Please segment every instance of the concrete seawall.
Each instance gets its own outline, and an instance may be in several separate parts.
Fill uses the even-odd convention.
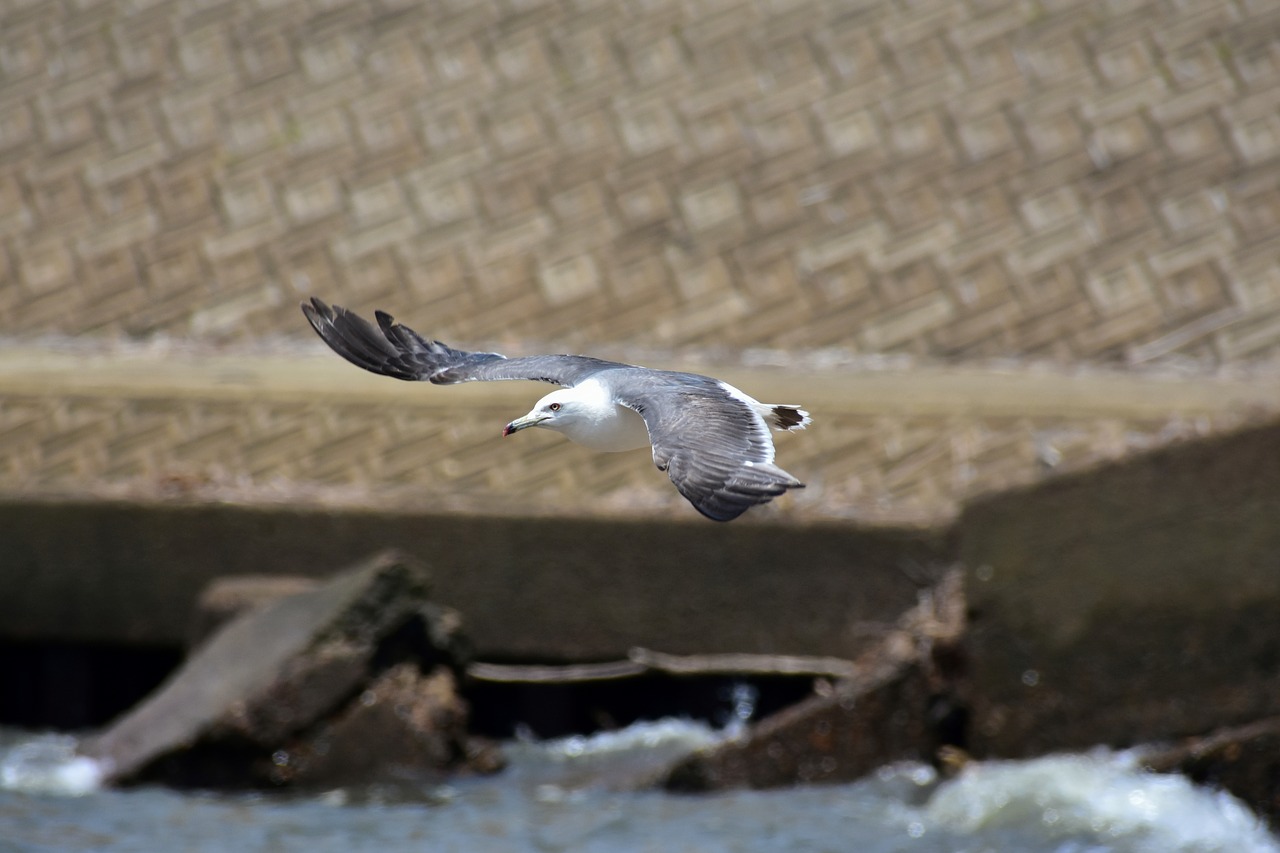
[[[1,578],[0,625],[8,638],[177,644],[186,639],[195,598],[206,583],[222,575],[276,573],[324,576],[379,549],[394,546],[427,562],[439,600],[462,611],[481,654],[500,657],[589,660],[618,657],[637,644],[678,653],[741,652],[854,655],[867,639],[858,623],[889,620],[914,603],[917,590],[935,580],[952,552],[945,530],[869,529],[843,525],[713,525],[698,519],[685,523],[347,511],[320,508],[45,501],[23,502],[0,501],[0,540],[7,542]]]

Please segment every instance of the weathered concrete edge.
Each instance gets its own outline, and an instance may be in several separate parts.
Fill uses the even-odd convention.
[[[1064,369],[1053,365],[983,366],[920,365],[867,367],[759,366],[681,361],[667,357],[649,366],[709,373],[752,392],[757,398],[798,399],[810,407],[846,414],[948,416],[960,414],[1000,417],[1113,417],[1145,419],[1260,410],[1280,412],[1280,383],[1275,376],[1173,373],[1167,370]],[[447,409],[463,406],[508,408],[527,404],[531,392],[523,383],[474,383],[450,388],[407,390],[405,384],[356,370],[317,346],[244,354],[177,348],[171,351],[148,348],[61,348],[8,344],[0,346],[0,395],[57,396],[139,399],[277,400],[281,402],[380,403],[414,408]]]
[[[981,756],[1018,757],[1103,743],[1120,746],[1194,735],[1280,713],[1280,635],[1274,629],[1280,596],[1280,420],[1223,435],[1165,447],[1108,466],[969,502],[957,522],[959,558],[966,568],[970,608],[975,752]]]

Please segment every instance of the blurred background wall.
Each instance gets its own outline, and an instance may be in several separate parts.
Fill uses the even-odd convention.
[[[13,344],[55,338],[233,343],[312,338],[295,306],[310,294],[366,312],[383,307],[426,334],[456,343],[523,349],[732,353],[739,348],[909,355],[925,362],[1016,360],[1203,368],[1274,363],[1280,353],[1280,5],[1254,0],[799,2],[452,0],[166,0],[147,2],[5,0],[0,7],[0,335]],[[12,394],[0,417],[8,489],[171,475],[501,489],[523,477],[536,484],[560,463],[493,456],[490,422],[510,415],[507,404],[446,423],[388,408],[373,429],[363,407],[332,404],[323,416],[292,402],[62,397]],[[1166,417],[1078,419],[1045,450],[1046,423],[1016,418],[978,422],[863,414],[829,418],[786,452],[821,488],[798,502],[872,501],[923,512],[975,484],[1017,481],[1079,448],[1122,448],[1166,435]],[[596,457],[576,467],[593,492],[669,487],[638,461]]]

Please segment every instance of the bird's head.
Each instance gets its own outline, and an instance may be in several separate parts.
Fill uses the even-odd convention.
[[[502,435],[507,436],[529,427],[540,427],[559,431],[576,420],[582,413],[580,412],[582,401],[574,396],[573,389],[565,388],[551,393],[539,400],[528,414],[507,424]]]

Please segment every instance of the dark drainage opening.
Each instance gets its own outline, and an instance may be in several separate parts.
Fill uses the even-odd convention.
[[[76,730],[103,726],[141,700],[181,663],[184,653],[181,648],[166,646],[140,646],[120,644],[80,644],[60,642],[26,642],[10,640],[0,642],[0,725],[32,729]]]
[[[812,676],[676,676],[654,673],[613,680],[552,684],[504,683],[464,679],[463,694],[470,704],[472,732],[499,740],[526,733],[543,739],[620,728],[637,721],[676,717],[705,721],[719,728],[735,720],[757,720],[812,694]],[[40,730],[73,731],[103,727],[154,691],[183,662],[185,651],[179,647],[10,641],[0,642],[0,726]]]
[[[549,738],[621,728],[637,721],[675,717],[702,720],[720,728],[734,720],[755,721],[813,694],[813,677],[797,676],[740,677],[720,676],[674,676],[655,673],[612,680],[579,682],[567,684],[533,684],[469,681],[463,692],[471,707],[471,728],[474,733],[495,738],[507,738],[522,734]]]

